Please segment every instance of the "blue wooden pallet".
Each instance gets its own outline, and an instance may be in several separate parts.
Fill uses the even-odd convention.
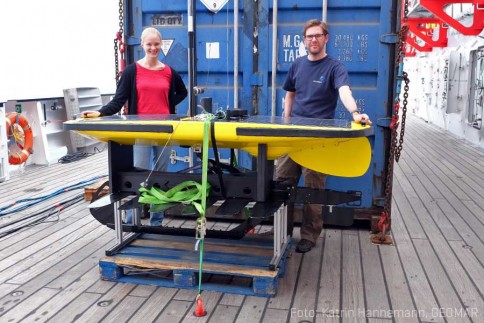
[[[175,236],[148,234],[142,234],[140,237],[119,251],[116,255],[102,258],[99,262],[101,277],[104,280],[189,289],[198,289],[199,277],[199,252],[194,250],[196,239],[192,237]],[[276,295],[278,286],[278,279],[284,275],[289,246],[285,251],[278,267],[274,270],[269,270],[269,264],[273,256],[273,241],[271,237],[254,235],[250,235],[238,240],[212,239],[205,239],[202,278],[202,289],[222,292],[269,297]]]

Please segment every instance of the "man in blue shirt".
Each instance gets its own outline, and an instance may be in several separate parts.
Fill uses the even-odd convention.
[[[292,64],[283,87],[286,92],[283,117],[298,117],[328,119],[334,119],[338,97],[349,112],[355,122],[359,123],[363,121],[367,124],[371,124],[369,117],[365,114],[360,113],[349,86],[348,73],[343,64],[326,53],[326,45],[329,40],[328,28],[325,22],[314,19],[305,23],[303,30],[303,36],[308,55],[300,57]],[[286,155],[277,160],[276,175],[276,180],[289,182],[293,185],[297,185],[300,176],[303,175],[305,186],[311,188],[324,189],[327,175],[303,167],[296,163]],[[301,239],[296,247],[296,251],[303,253],[310,251],[314,247],[323,227],[321,205],[312,204],[304,206],[300,233]],[[289,233],[292,234],[294,205],[288,205],[288,221]]]

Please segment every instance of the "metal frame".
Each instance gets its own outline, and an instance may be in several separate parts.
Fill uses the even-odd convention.
[[[291,239],[287,232],[287,204],[283,204],[274,215],[274,235],[273,239],[274,245],[274,256],[270,262],[268,267],[272,270],[275,270],[281,261],[286,252],[289,248],[290,243]]]
[[[110,141],[108,145],[109,154],[110,188],[112,193],[103,204],[111,202],[114,208],[114,228],[116,235],[116,244],[105,252],[109,256],[114,255],[137,238],[143,232],[163,233],[164,229],[145,227],[141,225],[141,217],[138,205],[132,201],[123,202],[124,197],[137,193],[133,190],[139,186],[141,182],[146,182],[147,171],[138,171],[133,169],[132,154],[132,147],[120,145]],[[259,203],[263,203],[268,200],[271,192],[273,161],[267,160],[267,146],[261,143],[257,160],[256,171],[236,175],[224,174],[223,178],[226,182],[227,192],[235,198],[249,198]],[[287,233],[287,208],[284,203],[274,214],[274,256],[268,265],[270,270],[276,270],[289,247],[290,239]],[[160,173],[154,172],[147,183],[149,186],[161,183],[172,187],[180,182],[201,177],[201,174],[180,173]],[[121,209],[125,209],[128,203],[132,204],[133,216],[133,225],[123,225]],[[216,187],[218,176],[208,177]],[[125,234],[124,229],[131,229],[135,232]],[[186,230],[179,229],[180,233],[185,234]],[[220,192],[215,192],[215,196],[220,195]],[[241,189],[241,181],[243,184]],[[130,192],[126,192],[129,188]],[[176,229],[172,232],[176,233]]]
[[[223,197],[220,191],[214,191],[210,198],[234,200],[232,214],[238,213],[245,206],[248,199],[257,203],[251,209],[252,216],[233,232],[222,232],[214,230],[215,237],[234,239],[240,239],[251,229],[268,217],[273,215],[273,256],[268,265],[269,269],[276,270],[288,252],[291,239],[287,233],[287,203],[304,203],[330,205],[361,201],[361,192],[342,192],[292,187],[273,181],[273,161],[267,159],[267,148],[265,144],[260,144],[258,151],[258,156],[256,162],[256,171],[237,174],[222,174],[227,196]],[[114,255],[137,238],[143,233],[148,233],[176,235],[194,235],[194,229],[141,226],[141,213],[136,198],[126,201],[127,197],[137,195],[137,189],[142,182],[149,186],[158,185],[164,189],[168,189],[186,180],[201,180],[201,174],[160,172],[151,173],[150,180],[146,179],[149,171],[133,169],[132,146],[121,145],[110,141],[108,145],[109,154],[110,186],[111,194],[90,205],[94,208],[105,207],[109,205],[113,205],[114,226],[108,223],[103,223],[114,228],[116,235],[116,244],[105,252],[109,256]],[[133,209],[133,225],[122,224],[122,211],[126,209]],[[216,187],[219,180],[218,175],[208,176],[212,186]],[[238,203],[242,198],[245,203]]]

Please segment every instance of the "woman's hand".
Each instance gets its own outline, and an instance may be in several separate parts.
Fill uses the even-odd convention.
[[[100,117],[100,112],[98,111],[83,111],[82,113],[82,117],[85,118],[95,118]]]

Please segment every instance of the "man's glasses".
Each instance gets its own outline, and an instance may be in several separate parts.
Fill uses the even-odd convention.
[[[303,37],[308,40],[313,40],[315,37],[317,40],[321,40],[325,34],[316,34],[312,35],[307,35]]]

